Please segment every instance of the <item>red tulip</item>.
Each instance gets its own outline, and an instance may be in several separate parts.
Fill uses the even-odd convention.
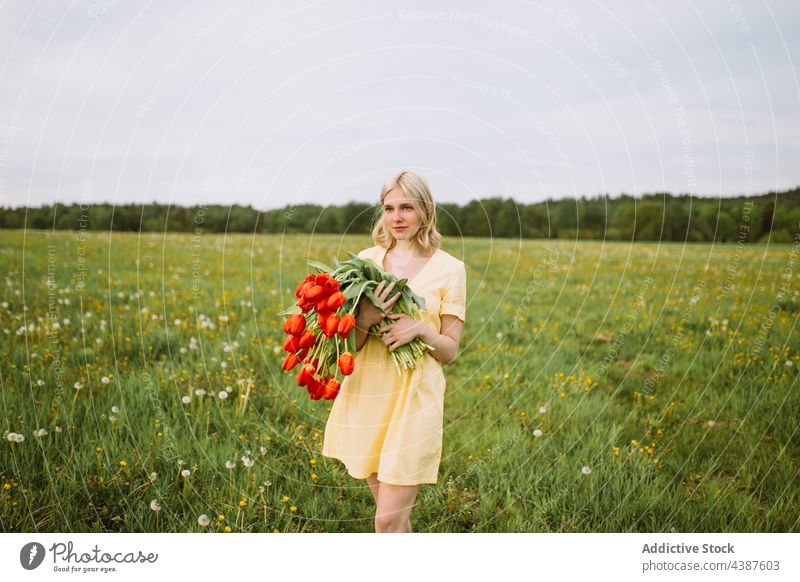
[[[295,295],[299,298],[303,297],[305,293],[310,287],[314,285],[313,276],[310,281],[308,278],[301,282],[296,289]]]
[[[315,331],[308,329],[300,337],[298,344],[300,348],[307,348],[313,346],[316,336]]]
[[[327,309],[331,311],[335,311],[342,305],[345,303],[346,299],[342,292],[336,291],[328,298],[327,303]]]
[[[304,297],[301,297],[296,303],[301,309],[304,314],[311,310],[314,305],[310,302]]]
[[[305,297],[310,301],[316,301],[324,295],[324,287],[316,284],[307,289],[305,293]]]
[[[286,357],[282,365],[282,369],[285,371],[289,371],[293,369],[300,361],[300,359],[297,355],[293,353],[289,353]]]
[[[343,375],[348,376],[354,371],[355,361],[353,356],[350,352],[346,352],[340,355],[338,360],[338,364],[339,368]]]
[[[340,286],[339,281],[334,278],[331,278],[324,282],[324,286],[328,293],[333,293],[338,291]]]
[[[295,314],[288,318],[285,324],[284,323],[283,331],[292,335],[297,335],[302,334],[305,328],[306,324],[305,317],[301,314]]]
[[[286,339],[283,345],[283,349],[288,352],[296,352],[300,349],[299,340],[298,336],[290,335]]]
[[[340,383],[334,378],[330,378],[325,385],[322,395],[324,399],[329,400],[335,399],[339,392],[340,388]]]
[[[337,332],[342,339],[346,339],[350,332],[355,326],[355,315],[348,313],[341,317],[337,328]]]
[[[322,396],[325,388],[325,384],[315,377],[312,377],[309,381],[307,385],[307,390],[310,396],[314,400],[319,400]]]
[[[323,286],[327,283],[326,282],[333,278],[327,273],[320,273],[316,275],[315,281],[317,285]]]
[[[328,309],[328,297],[323,295],[315,304],[315,308],[318,313],[326,313],[333,310]]]
[[[339,322],[339,318],[335,313],[331,313],[325,320],[323,331],[326,337],[330,338],[337,333]]]
[[[297,379],[297,384],[300,386],[307,386],[313,377],[316,370],[314,366],[310,364],[306,363],[300,369]]]

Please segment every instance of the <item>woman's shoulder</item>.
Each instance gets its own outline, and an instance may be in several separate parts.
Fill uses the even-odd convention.
[[[378,252],[381,248],[379,245],[375,245],[368,248],[361,250],[357,255],[358,257],[363,259],[368,258],[373,258]]]
[[[440,248],[438,249],[442,264],[448,266],[452,269],[458,269],[464,267],[465,269],[465,263],[461,260]]]

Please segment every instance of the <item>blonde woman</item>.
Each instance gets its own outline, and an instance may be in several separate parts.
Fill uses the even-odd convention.
[[[435,205],[424,177],[409,171],[401,171],[392,176],[381,189],[379,215],[371,235],[376,245],[359,252],[360,258],[369,258],[399,278],[406,278],[411,289],[426,300],[418,320],[403,314],[390,314],[391,322],[380,328],[378,335],[368,333],[369,328],[382,320],[401,294],[392,291],[394,284],[377,286],[375,294],[381,305],[381,311],[367,299],[361,299],[357,321],[355,370],[344,381],[330,413],[325,431],[322,454],[342,461],[353,478],[366,479],[376,504],[375,532],[411,532],[410,516],[420,485],[437,483],[442,448],[443,406],[446,384],[442,366],[456,360],[466,309],[466,268],[465,263],[440,249],[442,235],[437,231]],[[417,336],[436,349],[425,353],[414,370],[404,370],[398,375],[392,362],[391,351],[410,342]]]

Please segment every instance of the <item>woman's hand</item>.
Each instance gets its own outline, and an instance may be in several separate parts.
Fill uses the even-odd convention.
[[[389,314],[387,317],[395,321],[378,329],[378,332],[382,333],[381,341],[392,351],[401,346],[409,343],[422,334],[424,324],[422,321],[414,319],[405,313]]]
[[[397,292],[392,298],[388,298],[396,282],[393,282],[387,286],[385,281],[381,281],[373,292],[382,310],[378,309],[367,297],[362,297],[359,306],[357,321],[358,326],[362,329],[369,330],[370,327],[382,321],[386,317],[386,313],[393,307],[397,300],[401,296],[401,292]]]

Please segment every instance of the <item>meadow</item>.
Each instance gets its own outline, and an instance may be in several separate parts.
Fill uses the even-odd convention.
[[[445,240],[444,250],[467,262],[468,306],[459,359],[446,368],[444,447],[437,485],[422,485],[411,519],[417,532],[800,532],[800,461],[797,322],[800,311],[800,245],[738,245],[467,238]],[[0,532],[373,532],[374,505],[366,483],[349,477],[342,463],[319,454],[331,401],[314,401],[282,369],[282,310],[294,302],[294,288],[307,271],[307,257],[329,263],[373,244],[365,236],[117,233],[0,230],[0,267],[5,279],[0,304],[0,388],[4,436],[0,444]]]

